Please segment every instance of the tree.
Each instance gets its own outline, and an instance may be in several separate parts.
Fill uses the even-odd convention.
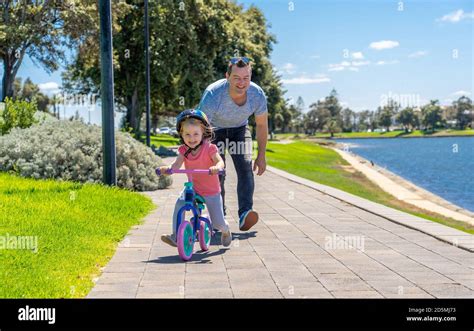
[[[408,107],[407,107],[400,112],[397,117],[398,121],[404,126],[406,134],[407,132],[408,134],[409,129],[415,127],[417,121],[414,112],[412,108]]]
[[[463,130],[472,123],[474,111],[473,106],[471,99],[465,96],[462,96],[457,100],[453,102],[453,107],[455,111],[456,115],[457,125],[459,129]]]
[[[428,132],[429,130],[434,131],[437,126],[441,125],[442,122],[441,111],[438,100],[431,100],[429,104],[422,107],[422,123],[425,127],[425,128]]]
[[[346,108],[342,110],[342,131],[345,132],[352,132],[354,128],[354,120],[355,112],[348,108]]]
[[[295,107],[296,107],[296,109],[300,114],[304,112],[305,108],[305,104],[303,99],[300,95],[297,99]]]
[[[357,131],[367,131],[369,127],[370,112],[369,110],[365,110],[358,113]]]
[[[277,114],[280,114],[284,112],[286,107],[286,102],[283,97],[283,95],[285,92],[282,88],[282,84],[279,77],[276,72],[272,67],[271,72],[267,74],[271,76],[270,80],[267,77],[267,82],[264,89],[267,99],[269,115],[269,132],[273,140],[273,134],[277,126],[278,121],[276,118]],[[254,119],[252,116],[249,121],[250,126],[254,124]],[[255,135],[255,130],[253,130],[253,139]]]
[[[60,118],[59,113],[59,104],[61,104],[62,100],[61,96],[59,94],[55,94],[50,100],[51,104],[53,107],[53,113],[55,117]]]
[[[314,134],[317,130],[323,130],[324,126],[331,118],[331,114],[329,110],[324,106],[324,101],[318,100],[317,102],[310,105],[310,109],[304,118],[305,128],[310,134]]]
[[[160,116],[173,116],[184,109],[196,107],[206,86],[218,78],[224,78],[228,59],[233,56],[249,56],[253,61],[252,80],[261,86],[267,95],[270,120],[274,120],[273,113],[281,112],[284,102],[281,84],[268,59],[275,39],[267,31],[265,18],[259,9],[252,6],[246,11],[240,6],[232,2],[221,0],[205,2],[194,0],[183,2],[164,0],[150,5],[151,105],[153,124],[157,124]],[[122,15],[117,16],[114,37],[114,55],[115,101],[126,109],[125,125],[129,127],[136,133],[140,133],[140,121],[144,108],[144,97],[145,86],[144,75],[143,4],[132,0],[127,0]],[[100,85],[100,76],[98,50],[98,29],[96,25],[79,46],[77,56],[64,75],[64,85],[69,93],[98,93]]]
[[[38,110],[46,112],[50,103],[50,98],[46,95],[41,92],[38,85],[32,82],[32,80],[28,77],[24,82],[22,87],[21,84],[21,80],[19,79],[15,80],[15,84],[13,98],[18,99],[24,100],[30,102],[35,101],[37,106]]]
[[[58,69],[60,62],[64,61],[64,52],[65,46],[72,47],[77,39],[81,36],[84,27],[93,24],[94,12],[97,12],[95,2],[91,0],[65,0],[61,1],[49,0],[1,0],[0,4],[1,8],[0,23],[0,59],[3,65],[2,90],[0,101],[2,101],[7,97],[13,96],[13,87],[17,73],[26,55],[30,57],[32,61],[39,64],[48,72],[52,72]]]
[[[325,124],[324,129],[324,131],[328,133],[330,133],[331,138],[335,137],[334,136],[334,133],[340,132],[341,130],[341,129],[336,118],[332,118]]]
[[[390,127],[392,124],[393,118],[397,113],[400,107],[397,102],[392,99],[389,99],[386,104],[382,107],[378,107],[377,113],[378,121],[379,125],[386,128],[387,132],[390,131]]]

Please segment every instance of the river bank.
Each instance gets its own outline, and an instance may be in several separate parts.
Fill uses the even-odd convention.
[[[391,172],[386,169],[379,166],[352,152],[344,151],[344,147],[341,143],[334,146],[329,146],[349,163],[354,169],[363,173],[366,177],[383,190],[400,200],[416,207],[432,212],[460,221],[465,222],[474,226],[474,213],[460,207],[434,194]]]

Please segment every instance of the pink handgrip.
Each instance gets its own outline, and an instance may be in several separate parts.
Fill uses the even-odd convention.
[[[166,172],[169,174],[177,173],[194,174],[210,174],[210,173],[209,169],[180,169],[176,170],[170,169]],[[225,169],[221,169],[223,170],[219,170],[218,174],[220,175],[224,175],[225,173]],[[156,173],[159,177],[161,174],[160,167],[156,169]]]

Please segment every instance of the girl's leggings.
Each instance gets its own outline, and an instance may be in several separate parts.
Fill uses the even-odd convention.
[[[223,205],[222,198],[220,193],[210,196],[203,196],[205,200],[205,204],[207,209],[207,212],[212,223],[213,228],[218,230],[222,232],[227,232],[229,229],[229,225],[224,216],[223,211]],[[176,226],[178,213],[179,209],[185,205],[184,199],[178,198],[176,202],[173,217],[173,236],[176,237]],[[184,195],[184,192],[181,192],[180,198]]]

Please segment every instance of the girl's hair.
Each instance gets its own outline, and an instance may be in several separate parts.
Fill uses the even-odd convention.
[[[181,125],[179,135],[181,139],[181,142],[184,143],[184,139],[182,137],[183,130],[184,126],[188,124],[193,125],[197,125],[201,127],[203,134],[203,140],[206,139],[212,140],[214,137],[214,133],[211,127],[209,126],[204,125],[202,121],[195,118],[190,117],[185,119],[184,119]]]

